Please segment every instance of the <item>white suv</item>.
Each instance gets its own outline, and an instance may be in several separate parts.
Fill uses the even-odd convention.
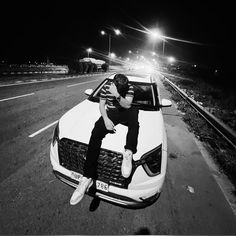
[[[149,77],[143,77],[127,75],[134,88],[134,95],[133,106],[139,107],[139,131],[137,151],[133,157],[133,168],[130,177],[126,179],[121,174],[122,152],[125,145],[126,136],[128,128],[123,124],[116,125],[116,134],[107,134],[102,143],[97,169],[97,179],[93,181],[93,186],[89,189],[88,194],[95,196],[107,201],[133,208],[143,207],[152,204],[159,196],[165,179],[167,163],[167,140],[161,108],[171,106],[171,101],[164,99],[160,100],[159,91],[156,83]],[[94,91],[89,89],[84,92],[90,97],[70,110],[61,117],[55,129],[50,149],[50,158],[54,173],[59,179],[73,187],[77,186],[82,177],[87,148],[91,133],[95,123],[100,116],[99,107],[99,94],[102,87],[115,76],[112,75],[101,83]]]

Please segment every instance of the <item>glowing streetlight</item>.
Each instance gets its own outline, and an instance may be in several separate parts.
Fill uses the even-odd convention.
[[[113,60],[116,56],[116,54],[114,53],[110,53],[110,56]]]
[[[116,35],[120,35],[121,33],[122,32],[118,29],[114,29],[114,31]]]
[[[93,52],[92,51],[92,48],[89,48],[86,50],[88,54],[88,59],[89,57],[89,53]]]
[[[163,37],[161,31],[160,31],[157,29],[151,29],[153,30],[149,30],[149,34],[151,38],[151,39],[156,40],[157,39],[161,39]]]
[[[177,60],[173,57],[171,56],[167,58],[169,63],[173,63]]]
[[[130,54],[133,52],[130,50],[127,52]]]

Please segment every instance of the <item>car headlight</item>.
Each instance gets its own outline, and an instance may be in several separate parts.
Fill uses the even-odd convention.
[[[56,141],[59,141],[59,121],[56,125],[55,129],[54,130],[52,141],[53,147],[55,145]]]
[[[155,176],[159,174],[160,174],[161,170],[162,151],[162,145],[159,145],[159,146],[155,148],[149,152],[145,154],[141,157],[142,165],[144,169],[149,176]]]

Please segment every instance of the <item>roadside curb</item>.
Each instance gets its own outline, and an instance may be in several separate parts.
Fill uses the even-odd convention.
[[[105,75],[113,73],[114,72],[107,72],[103,73],[89,74],[86,74],[70,76],[56,78],[44,79],[40,80],[32,79],[27,81],[27,80],[24,81],[18,80],[13,83],[1,83],[0,81],[0,88],[2,87],[6,87],[22,85],[29,84],[40,83],[56,81],[65,80],[73,79],[78,78],[82,78],[94,76]]]

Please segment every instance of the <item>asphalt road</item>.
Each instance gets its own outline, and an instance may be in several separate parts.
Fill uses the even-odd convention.
[[[228,202],[212,174],[202,155],[193,135],[188,130],[175,106],[163,110],[168,139],[168,166],[165,184],[160,198],[152,205],[146,208],[134,210],[119,207],[103,201],[97,202],[91,197],[86,195],[82,202],[75,206],[71,206],[69,202],[73,189],[62,183],[53,175],[49,157],[49,147],[55,122],[68,110],[86,98],[83,92],[88,88],[94,88],[104,79],[105,75],[98,75],[62,80],[0,87],[0,234],[91,234],[104,234],[108,235],[115,234],[212,234],[236,234],[236,218]],[[170,98],[170,93],[164,89],[160,81],[160,90],[162,97]],[[51,125],[47,129],[41,129]]]

